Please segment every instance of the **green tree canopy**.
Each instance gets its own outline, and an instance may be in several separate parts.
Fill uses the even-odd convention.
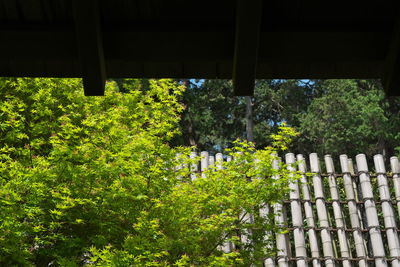
[[[189,85],[183,96],[183,101],[185,108],[180,125],[183,133],[182,138],[174,143],[197,146],[201,150],[219,150],[232,145],[232,140],[246,137],[246,102],[244,97],[234,97],[231,80],[205,80],[192,83],[185,81]],[[299,126],[299,114],[304,113],[312,99],[321,93],[317,82],[313,82],[294,80],[257,80],[252,102],[254,129],[254,140],[257,147],[263,147],[271,143],[270,135],[276,132],[280,124],[285,121],[290,125]]]
[[[378,81],[372,80],[257,80],[255,88],[255,92],[252,98],[254,140],[257,147],[263,147],[271,142],[270,136],[277,131],[278,127],[284,122],[289,126],[297,128],[301,134],[291,147],[291,151],[301,153],[309,153],[313,152],[333,154],[344,153],[351,155],[362,153],[372,154],[377,153],[384,153],[393,155],[393,149],[398,147],[400,125],[399,112],[400,106],[398,100],[385,98],[384,93]],[[185,92],[182,99],[186,107],[180,124],[184,139],[179,142],[185,144],[195,145],[201,150],[218,150],[222,148],[231,146],[231,139],[246,137],[246,103],[244,98],[233,96],[232,82],[225,80],[206,80],[192,84]]]
[[[270,216],[263,216],[257,212],[260,207],[280,200],[287,191],[288,174],[284,167],[277,171],[271,167],[275,149],[270,147],[256,151],[251,144],[241,143],[231,152],[236,160],[226,164],[222,170],[209,169],[205,178],[199,177],[191,182],[188,168],[176,168],[180,166],[189,166],[195,162],[187,161],[189,148],[171,147],[169,143],[178,130],[178,124],[183,107],[178,100],[184,90],[183,86],[171,80],[150,80],[145,83],[137,80],[123,80],[108,83],[105,97],[83,97],[81,83],[75,79],[1,79],[0,152],[0,266],[46,266],[50,265],[69,266],[89,265],[106,266],[185,266],[190,265],[215,266],[239,265],[247,266],[273,252],[266,244],[266,231],[277,231]],[[237,250],[224,254],[218,249],[224,241],[224,236],[236,245]],[[251,242],[243,245],[239,240],[240,235],[251,232]],[[249,224],[242,218],[245,213],[254,213],[254,224]],[[277,147],[285,145],[286,139],[276,135]],[[289,128],[283,128],[286,137],[294,134]],[[125,94],[117,91],[123,86]]]
[[[298,145],[305,144],[306,152],[318,152],[321,154],[337,154],[346,153],[352,156],[361,153],[371,154],[380,153],[387,153],[390,147],[394,148],[396,139],[395,134],[390,130],[399,125],[392,124],[396,121],[390,121],[394,114],[388,113],[389,103],[385,98],[383,90],[377,84],[370,81],[344,80],[328,80],[321,83],[321,86],[325,89],[323,95],[314,99],[308,107],[307,112],[300,116],[300,120],[299,129],[302,134]]]

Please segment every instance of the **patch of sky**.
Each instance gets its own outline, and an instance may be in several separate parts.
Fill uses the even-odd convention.
[[[302,79],[298,80],[298,85],[301,86],[313,85],[315,82],[313,80],[307,79]]]
[[[202,85],[204,83],[205,79],[190,79],[190,81],[189,79],[190,83],[198,87]]]

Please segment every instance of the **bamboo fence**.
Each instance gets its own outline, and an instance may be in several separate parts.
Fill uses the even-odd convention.
[[[290,193],[287,199],[270,207],[267,205],[259,211],[266,216],[271,212],[275,213],[275,223],[280,226],[286,227],[288,231],[274,235],[277,254],[272,258],[265,258],[260,264],[264,266],[277,266],[281,267],[294,266],[302,267],[309,266],[315,267],[326,266],[358,266],[362,267],[371,266],[389,266],[400,267],[400,239],[399,235],[400,197],[400,165],[398,157],[391,157],[386,167],[383,155],[375,155],[369,165],[365,154],[356,155],[354,166],[353,160],[344,155],[340,155],[336,162],[330,155],[325,155],[322,162],[314,152],[307,158],[300,154],[296,155],[289,153],[285,156],[285,162],[288,169],[299,174],[301,178],[289,184]],[[222,169],[222,163],[233,159],[219,153],[214,156],[204,150],[200,155],[200,163],[190,165],[192,179],[196,178],[197,173],[201,172],[201,177],[205,177],[204,171],[213,166],[217,169]],[[227,253],[234,249],[233,244],[226,242],[219,246],[221,250]],[[241,236],[242,242],[249,242],[249,232]],[[245,220],[251,222],[252,214],[244,214]],[[274,168],[279,168],[278,160],[272,163]],[[194,158],[198,155],[193,151],[190,158]],[[306,170],[309,165],[310,173]],[[338,173],[335,166],[340,169]]]

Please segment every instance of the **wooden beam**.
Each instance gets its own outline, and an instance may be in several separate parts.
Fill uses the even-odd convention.
[[[392,36],[389,49],[386,58],[382,80],[383,87],[387,96],[400,96],[400,17],[398,17],[395,22],[393,29]]]
[[[317,79],[330,78],[381,78],[385,59],[390,42],[391,32],[372,31],[368,32],[261,32],[256,77],[266,79],[275,78],[282,79],[313,78]],[[108,77],[128,77],[155,78],[159,77],[182,78],[215,78],[232,79],[234,44],[234,33],[225,31],[217,32],[163,32],[103,31],[104,53]],[[82,77],[82,70],[75,38],[75,32],[71,29],[58,30],[42,27],[35,30],[0,30],[3,40],[0,44],[0,76],[59,77]]]
[[[317,61],[310,61],[264,62],[259,62],[257,70],[257,79],[380,79],[383,71],[384,60],[378,61],[361,61],[357,62],[351,61],[327,61],[323,62]],[[179,62],[173,61],[141,61],[107,60],[106,64],[109,77],[116,78],[179,78],[214,79],[231,79],[232,71],[232,62],[198,61],[183,61]],[[12,61],[0,59],[0,77],[46,77],[69,78],[79,77],[81,74],[80,63],[72,59],[66,60],[34,60],[30,59]]]
[[[237,0],[236,19],[235,42],[233,65],[233,73],[232,75],[234,87],[234,94],[240,96],[253,95],[254,91],[254,87],[259,44],[262,12],[262,0]]]
[[[390,43],[391,34],[386,32],[308,32],[297,31],[293,32],[260,32],[260,46],[258,50],[258,63],[277,62],[324,62],[345,61],[354,62],[384,60]],[[105,60],[122,60],[128,62],[148,61],[175,62],[193,61],[204,62],[232,61],[234,52],[234,33],[222,31],[218,32],[150,32],[118,31],[112,32],[102,31]],[[57,31],[44,28],[35,30],[15,31],[0,30],[0,34],[4,39],[0,44],[0,60],[78,60],[78,51],[75,38],[75,31]],[[231,78],[232,69],[229,73]]]
[[[97,0],[73,0],[73,11],[75,20],[76,32],[76,36],[78,43],[78,48],[81,64],[84,90],[85,96],[91,96],[104,95],[106,75],[105,62],[103,50],[103,42],[102,38],[100,20],[98,2]]]

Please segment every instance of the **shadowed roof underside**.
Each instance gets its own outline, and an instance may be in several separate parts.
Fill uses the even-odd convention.
[[[397,25],[398,9],[394,2],[386,0],[342,1],[280,0],[264,1],[260,0],[248,1],[206,0],[200,1],[162,0],[0,0],[0,29],[2,38],[0,44],[0,76],[57,77],[83,77],[86,95],[102,95],[106,78],[136,77],[141,78],[213,78],[234,79],[236,95],[251,95],[255,78],[274,78],[278,79],[295,78],[382,78],[388,95],[400,95],[400,60],[398,51],[400,47],[400,31]]]

